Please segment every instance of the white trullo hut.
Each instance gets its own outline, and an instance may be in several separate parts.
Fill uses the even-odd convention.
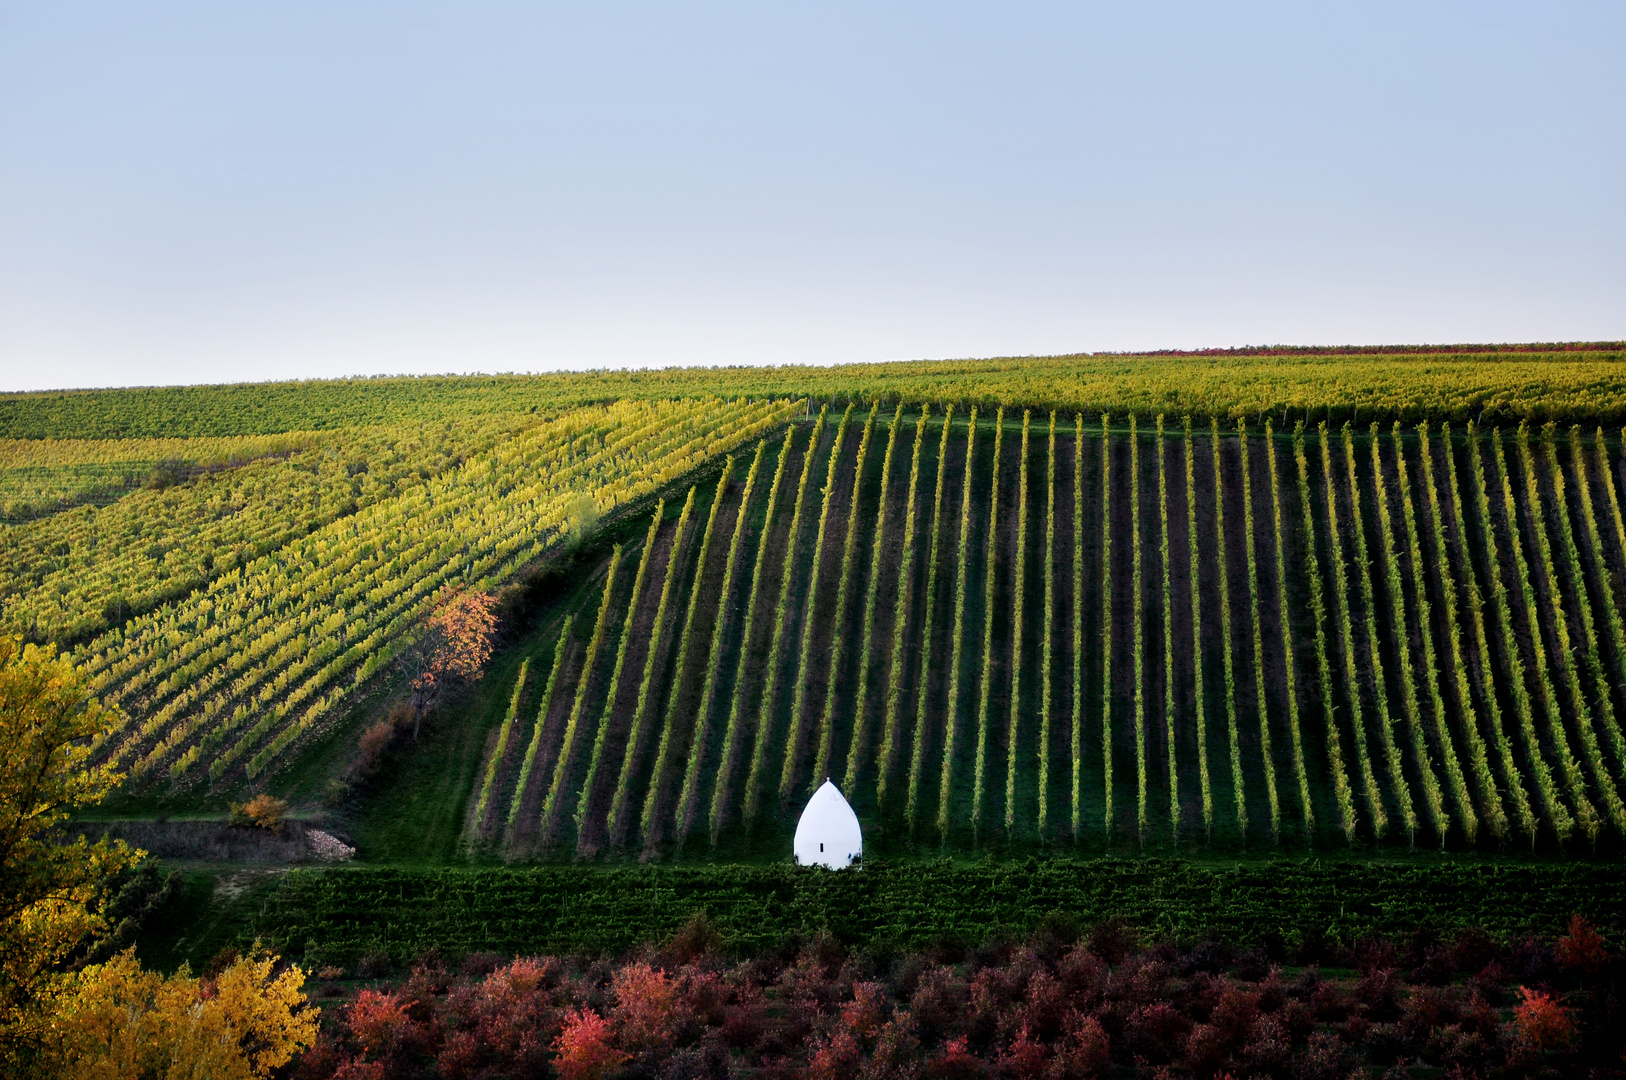
[[[832,869],[843,869],[862,854],[862,840],[861,827],[854,811],[836,786],[827,779],[811,798],[800,818],[793,841],[794,856],[799,865],[822,865]]]

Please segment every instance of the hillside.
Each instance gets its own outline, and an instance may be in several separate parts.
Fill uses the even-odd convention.
[[[400,698],[404,656],[443,589],[487,589],[505,598],[505,643],[486,678],[337,812],[392,859],[776,858],[805,794],[829,775],[859,808],[874,855],[1030,850],[1132,853],[1441,848],[1578,857],[1619,851],[1626,816],[1618,786],[1626,766],[1626,549],[1619,436],[1599,425],[1626,416],[1617,350],[1541,347],[1492,351],[1099,356],[866,366],[389,380],[12,395],[0,402],[0,491],[17,510],[0,557],[0,628],[68,646],[126,718],[96,749],[128,776],[117,814],[215,813],[256,790],[289,794],[313,811],[365,728]],[[434,842],[405,835],[431,819]]]
[[[1087,424],[1030,413],[946,417],[941,410],[872,408],[797,423],[660,513],[646,537],[619,549],[534,658],[469,829],[504,852],[555,856],[738,848],[753,835],[781,845],[805,796],[828,775],[848,792],[882,852],[1051,845],[1139,849],[1367,844],[1614,850],[1626,825],[1618,792],[1623,674],[1619,444],[1597,433],[1414,426],[1316,432]]]

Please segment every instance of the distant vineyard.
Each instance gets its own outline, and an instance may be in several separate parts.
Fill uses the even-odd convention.
[[[489,441],[492,446],[426,479],[379,489],[371,502],[326,521],[300,521],[285,508],[268,516],[286,531],[275,549],[217,574],[195,590],[86,643],[77,651],[98,692],[122,707],[127,720],[99,741],[98,752],[138,784],[162,781],[172,785],[253,779],[277,767],[300,741],[332,725],[368,678],[387,667],[418,631],[423,614],[441,586],[494,587],[549,550],[582,522],[653,493],[708,460],[765,433],[793,408],[789,403],[696,401],[683,403],[631,403],[585,408]]]
[[[799,367],[601,371],[525,376],[387,378],[0,395],[0,439],[231,436],[375,425],[415,425],[488,413],[547,412],[616,400],[811,396],[814,400],[978,405],[988,414],[1000,405],[1017,405],[1041,412],[1165,415],[1261,422],[1269,414],[1282,423],[1390,420],[1498,423],[1556,420],[1611,423],[1626,422],[1626,353],[1617,342],[1592,346],[1396,352],[1348,350],[1129,356],[1107,354]]]
[[[828,773],[844,786],[882,852],[912,845],[1271,845],[1374,842],[1526,848],[1625,838],[1626,702],[1626,525],[1622,525],[1620,440],[1599,431],[1435,425],[1233,425],[1199,437],[1185,420],[908,408],[826,415],[765,442],[750,462],[694,489],[679,521],[657,514],[547,657],[559,683],[481,771],[496,781],[488,800],[513,811],[470,818],[471,838],[519,854],[728,850],[789,829],[803,800]],[[546,812],[550,782],[575,816]]]
[[[178,472],[189,463],[226,466],[225,471],[173,476],[175,483],[143,487],[106,506],[86,506],[6,529],[0,552],[0,630],[22,633],[33,639],[72,644],[179,597],[330,522],[411,489],[541,420],[531,415],[499,414],[414,428],[358,429],[299,438],[199,439],[192,458],[170,458]],[[35,460],[147,454],[153,442],[181,443],[187,440],[135,440],[90,444],[40,443],[33,446]],[[94,467],[72,463],[40,466],[56,473]]]

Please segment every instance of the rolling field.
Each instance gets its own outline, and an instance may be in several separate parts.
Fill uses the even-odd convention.
[[[435,819],[432,859],[764,859],[781,852],[803,799],[829,776],[859,809],[872,852],[882,857],[1041,850],[1113,854],[1411,849],[1579,857],[1617,853],[1625,835],[1626,531],[1621,510],[1622,353],[1609,347],[1081,357],[843,367],[386,380],[17,395],[0,398],[0,481],[17,512],[0,555],[0,628],[70,648],[123,717],[95,749],[125,774],[129,812],[209,811],[260,789],[310,799],[408,678],[402,667],[439,589],[494,590],[512,617],[484,685],[445,706],[449,730],[390,766],[351,815],[362,832],[409,801]]]

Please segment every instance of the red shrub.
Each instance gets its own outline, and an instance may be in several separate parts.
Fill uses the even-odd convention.
[[[1074,1011],[1066,1020],[1066,1036],[1057,1045],[1047,1071],[1050,1080],[1087,1080],[1103,1073],[1109,1064],[1110,1046],[1107,1034],[1095,1018]]]
[[[671,1044],[678,1021],[678,988],[676,982],[661,971],[641,962],[628,965],[617,971],[613,978],[613,989],[616,1000],[614,1018],[619,1029],[621,1045],[633,1050],[659,1050]]]
[[[1372,968],[1364,972],[1357,984],[1355,995],[1358,1001],[1366,1007],[1368,1017],[1375,1021],[1385,1021],[1395,1019],[1399,1014],[1397,998],[1399,987],[1397,974],[1394,968]]]
[[[1081,1005],[1093,1005],[1104,991],[1110,974],[1108,965],[1098,956],[1082,946],[1076,948],[1065,957],[1059,967],[1058,975],[1068,995]]]
[[[921,975],[910,1001],[910,1010],[919,1026],[922,1037],[933,1042],[952,1029],[963,1013],[964,999],[952,985],[953,971],[945,966],[938,966],[928,970]]]
[[[874,982],[860,982],[853,986],[853,999],[840,1009],[840,1024],[861,1040],[867,1040],[876,1033],[885,1019],[887,1005],[884,985]]]
[[[387,1074],[383,1062],[362,1062],[347,1058],[331,1074],[331,1080],[385,1080]]]
[[[827,1037],[816,1041],[809,1062],[807,1076],[812,1080],[856,1080],[862,1059],[862,1053],[857,1039],[853,1033],[843,1028],[838,1028]]]
[[[1578,914],[1572,916],[1567,934],[1559,938],[1555,945],[1555,957],[1560,967],[1567,971],[1580,974],[1592,974],[1599,970],[1608,958],[1604,940],[1588,920]]]
[[[1015,1039],[1002,1051],[995,1063],[996,1072],[1002,1077],[1019,1078],[1039,1077],[1043,1075],[1047,1056],[1047,1048],[1033,1036],[1025,1026],[1020,1028]]]
[[[1256,1071],[1276,1075],[1283,1073],[1291,1055],[1291,1040],[1284,1026],[1273,1016],[1265,1016],[1257,1022],[1242,1050],[1242,1057],[1251,1064]]]
[[[862,1080],[892,1080],[918,1076],[920,1043],[916,1025],[911,1015],[905,1010],[900,1010],[882,1026],[876,1036],[874,1051],[862,1070]]]
[[[1061,984],[1046,971],[1041,970],[1030,978],[1023,1000],[1008,1017],[1006,1023],[1006,1032],[1027,1028],[1038,1039],[1049,1042],[1059,1034],[1066,1014],[1066,1002]]]
[[[1259,1015],[1258,994],[1234,986],[1226,989],[1213,1011],[1211,1022],[1221,1039],[1232,1043],[1239,1042],[1246,1038]]]
[[[1568,1009],[1548,993],[1520,987],[1521,1002],[1514,1010],[1514,1023],[1519,1039],[1529,1047],[1539,1050],[1566,1048],[1575,1039],[1576,1029]]]
[[[600,1080],[630,1059],[630,1055],[611,1046],[611,1024],[591,1009],[570,1009],[565,1014],[563,1030],[552,1042],[555,1053],[554,1067],[561,1080]]]
[[[546,1064],[550,1042],[559,1025],[547,988],[555,977],[555,961],[524,959],[498,969],[478,984],[457,986],[445,1004],[449,1024],[457,1029],[448,1037],[437,1059],[442,1074],[452,1080],[472,1080],[482,1076],[539,1073]]]
[[[927,1061],[927,1075],[937,1080],[973,1080],[984,1075],[986,1071],[982,1060],[970,1050],[968,1039],[963,1036],[948,1040],[940,1053]]]
[[[1201,1077],[1213,1075],[1222,1068],[1228,1059],[1233,1040],[1229,1038],[1217,1027],[1211,1024],[1196,1024],[1187,1037],[1185,1056],[1186,1066],[1195,1075]]]
[[[1435,1029],[1454,1022],[1457,1018],[1457,1010],[1453,1001],[1444,990],[1435,988],[1415,990],[1406,1002],[1400,1022],[1400,1028],[1407,1037],[1416,1040],[1421,1040]]]
[[[1165,1002],[1140,1007],[1131,1014],[1125,1026],[1124,1035],[1131,1050],[1152,1062],[1165,1063],[1174,1059],[1182,1052],[1186,1036],[1191,1026],[1186,1017]]]
[[[407,1002],[396,994],[387,994],[368,989],[362,990],[350,1008],[348,1018],[350,1031],[363,1050],[370,1056],[379,1057],[405,1047],[415,1040],[417,1026],[407,1013]]]

